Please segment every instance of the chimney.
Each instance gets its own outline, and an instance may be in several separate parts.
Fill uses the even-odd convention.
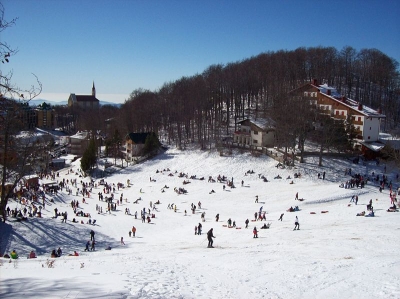
[[[314,78],[312,81],[312,84],[316,86],[318,86],[318,82],[317,79]]]
[[[363,110],[363,106],[360,102],[358,105],[358,110],[361,110],[359,111]]]
[[[342,96],[341,101],[344,103],[346,103],[346,97],[344,96]]]
[[[329,89],[327,89],[327,95],[331,96],[329,95],[331,95],[331,90]]]

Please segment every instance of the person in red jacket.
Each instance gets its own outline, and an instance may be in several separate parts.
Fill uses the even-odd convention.
[[[258,238],[258,232],[256,227],[254,227],[253,232],[253,238]]]

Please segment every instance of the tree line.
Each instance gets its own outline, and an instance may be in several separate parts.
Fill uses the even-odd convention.
[[[188,143],[199,143],[203,149],[216,144],[233,134],[238,120],[251,116],[255,118],[270,116],[274,119],[282,118],[288,122],[288,112],[293,110],[292,104],[289,100],[288,92],[315,79],[321,84],[324,83],[337,88],[338,92],[374,109],[381,109],[386,116],[385,123],[386,130],[397,128],[400,120],[400,92],[398,62],[376,49],[363,49],[359,51],[348,46],[340,50],[330,47],[303,47],[292,51],[282,50],[274,52],[266,52],[244,60],[223,65],[219,64],[208,66],[203,73],[181,78],[173,82],[168,82],[156,91],[140,89],[134,90],[122,106],[115,110],[115,120],[112,124],[121,132],[136,132],[149,131],[156,132],[164,141],[182,148]],[[304,113],[295,117],[310,117],[300,106]],[[94,121],[89,118],[81,117],[83,122]],[[282,131],[285,126],[285,121],[281,121]]]

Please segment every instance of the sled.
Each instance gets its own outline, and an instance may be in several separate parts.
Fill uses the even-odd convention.
[[[236,227],[236,229],[241,229],[241,227]]]
[[[256,222],[256,220],[251,220],[252,222]]]
[[[227,225],[222,225],[223,227],[227,227]]]
[[[310,214],[316,214],[316,212],[310,212]]]
[[[328,213],[328,211],[321,211],[321,213]]]
[[[350,205],[352,204],[348,204],[348,207],[352,206]]]

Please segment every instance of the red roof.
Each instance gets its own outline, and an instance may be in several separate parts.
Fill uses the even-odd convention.
[[[95,96],[89,95],[76,95],[76,101],[79,102],[99,102],[99,101]]]

